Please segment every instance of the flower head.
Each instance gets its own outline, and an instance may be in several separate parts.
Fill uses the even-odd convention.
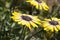
[[[53,18],[49,19],[44,19],[46,20],[42,22],[42,27],[43,25],[44,30],[48,31],[48,30],[53,32],[56,31],[56,33],[59,29],[60,31],[60,19],[56,18]]]
[[[31,5],[35,6],[36,9],[42,10],[43,9],[47,11],[49,8],[45,2],[40,0],[26,0],[27,3],[28,1]]]
[[[25,14],[17,13],[18,12],[13,12],[12,15],[14,16],[10,17],[16,22],[18,22],[18,24],[26,25],[26,27],[28,27],[31,31],[32,27],[38,27],[39,23],[40,25],[40,20],[36,17],[38,16],[33,16]],[[37,26],[37,24],[38,24],[38,25]]]

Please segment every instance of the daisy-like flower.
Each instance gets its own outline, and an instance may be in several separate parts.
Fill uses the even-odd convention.
[[[43,30],[54,32],[54,31],[58,32],[60,29],[60,19],[56,18],[52,18],[50,19],[44,19],[46,20],[42,22],[42,27],[45,29]]]
[[[22,14],[17,12],[13,12],[12,15],[14,16],[10,17],[16,22],[18,22],[18,24],[24,25],[30,29],[31,31],[32,27],[38,27],[39,24],[40,26],[40,21],[37,16],[33,16],[25,14]],[[38,25],[37,26],[37,24],[38,24]]]
[[[42,10],[43,9],[47,11],[49,8],[45,2],[40,0],[26,0],[27,3],[28,1],[31,5],[35,6],[36,9]]]

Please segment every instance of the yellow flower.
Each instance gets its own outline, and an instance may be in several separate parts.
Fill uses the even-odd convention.
[[[27,26],[25,27],[28,27],[31,31],[32,27],[37,27],[37,29],[39,24],[40,26],[40,21],[37,16],[33,16],[25,14],[22,14],[17,12],[13,12],[12,15],[14,16],[10,17],[16,22],[18,22],[18,24],[25,25]],[[37,26],[37,24],[38,24],[38,25]]]
[[[60,19],[56,18],[52,18],[50,19],[45,19],[45,21],[42,21],[42,26],[44,29],[44,30],[53,32],[56,31],[56,32],[60,30]]]
[[[35,6],[36,9],[42,10],[43,9],[47,11],[49,8],[45,2],[43,1],[38,0],[40,1],[37,0],[26,0],[27,3],[28,1],[31,5]]]

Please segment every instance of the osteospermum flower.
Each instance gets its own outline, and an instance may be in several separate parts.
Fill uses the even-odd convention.
[[[17,12],[13,12],[12,15],[14,16],[10,17],[16,22],[18,22],[18,24],[25,25],[27,26],[25,27],[28,27],[31,31],[32,27],[38,27],[39,23],[40,25],[40,20],[36,17],[38,16],[33,16],[25,14],[22,14]],[[37,26],[37,24],[38,24],[38,25]]]
[[[60,19],[56,18],[53,18],[49,19],[44,19],[46,20],[42,22],[42,26],[44,29],[44,30],[48,31],[52,31],[52,32],[56,31],[56,33],[59,29],[60,31]]]
[[[45,2],[40,0],[26,0],[27,3],[28,1],[31,5],[35,6],[35,8],[40,10],[45,9],[43,10],[48,10],[49,8]]]

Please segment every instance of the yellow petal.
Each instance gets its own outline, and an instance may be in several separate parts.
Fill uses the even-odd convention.
[[[57,33],[58,30],[55,26],[54,28]]]
[[[39,4],[39,9],[42,10],[42,6],[40,5]]]
[[[28,1],[35,1],[33,0],[25,0]]]
[[[20,20],[15,20],[15,22],[18,22],[22,20]]]
[[[58,19],[56,18],[52,18],[52,20],[58,21]]]
[[[38,5],[38,3],[34,1],[33,1],[30,3],[34,6]]]
[[[17,15],[19,13],[17,12],[13,12],[12,15]]]
[[[48,25],[46,26],[47,30],[49,30],[53,32],[54,30],[52,25]]]
[[[23,23],[21,22],[21,21],[17,23],[19,24]]]
[[[18,24],[26,25],[24,24],[26,23],[22,20],[23,21],[18,22]]]
[[[57,29],[60,30],[60,25],[57,25]]]
[[[44,30],[47,30],[47,28],[44,28]]]
[[[29,22],[26,22],[26,26],[31,30],[32,29]]]
[[[51,21],[51,19],[43,19],[46,21]]]
[[[41,4],[44,10],[48,10],[49,8],[45,2],[42,2]]]
[[[26,21],[22,20],[22,25],[26,25]]]
[[[34,27],[38,27],[35,23],[31,22],[29,23]]]
[[[42,25],[44,27],[51,25],[47,22],[43,22]]]
[[[37,4],[36,7],[36,9],[38,9],[42,10],[42,6],[39,4]]]
[[[36,21],[32,21],[35,23],[40,25],[41,23],[35,20]]]
[[[35,19],[39,17],[38,16],[34,16]]]
[[[41,20],[37,19],[34,20],[41,22]]]

